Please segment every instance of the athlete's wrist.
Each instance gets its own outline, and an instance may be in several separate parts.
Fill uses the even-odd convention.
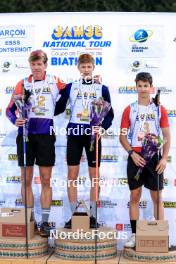
[[[127,150],[127,151],[129,155],[129,156],[133,156],[131,155],[135,152],[134,151],[133,149],[131,149]]]

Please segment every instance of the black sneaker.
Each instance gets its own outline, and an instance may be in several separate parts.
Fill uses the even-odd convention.
[[[97,222],[95,217],[91,216],[90,217],[90,228],[94,228],[93,229],[101,227],[99,226],[101,225]]]
[[[36,221],[34,221],[34,235],[39,235],[39,230],[38,225]]]
[[[40,227],[39,235],[42,237],[49,237],[50,236],[50,232],[52,228],[49,224],[48,222],[43,222]]]
[[[71,218],[69,221],[65,223],[64,228],[71,229]]]

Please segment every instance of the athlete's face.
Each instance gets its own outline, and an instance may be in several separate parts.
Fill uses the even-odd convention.
[[[140,97],[148,97],[150,94],[152,86],[148,81],[144,81],[140,80],[138,81],[137,82],[136,86],[138,94]]]
[[[81,63],[80,65],[79,63],[78,69],[80,73],[80,74],[82,77],[83,78],[91,79],[92,77],[93,72],[95,67],[92,63]]]
[[[42,59],[41,59],[34,61],[30,62],[30,67],[35,81],[36,80],[42,80],[45,74],[46,69],[47,67],[47,63],[44,63]]]

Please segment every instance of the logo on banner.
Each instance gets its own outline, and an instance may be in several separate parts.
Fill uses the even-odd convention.
[[[137,89],[136,86],[120,86],[118,89],[118,93],[121,94],[136,94],[137,93]],[[155,93],[155,89],[153,86],[150,91],[151,94],[154,94]]]
[[[0,206],[4,206],[5,204],[5,200],[0,200]]]
[[[136,94],[137,92],[136,86],[121,86],[118,88],[118,92],[121,94]]]
[[[114,129],[109,128],[109,129],[104,132],[106,133],[103,133],[102,138],[111,139],[113,139],[119,135],[114,131],[112,130]]]
[[[170,87],[170,89],[166,87],[157,87],[157,89],[161,91],[162,94],[169,94],[173,92],[173,91]]]
[[[99,200],[98,203],[98,208],[112,208],[117,207],[117,203],[115,202],[110,201],[112,200]]]
[[[119,231],[123,231],[124,229],[124,224],[116,224],[116,230]]]
[[[12,177],[8,176],[6,179],[6,183],[21,183],[21,177],[19,176],[10,176]]]
[[[4,61],[1,66],[2,70],[2,72],[9,72],[11,70],[12,62],[13,61]]]
[[[153,31],[149,30],[140,29],[138,30],[129,38],[131,42],[136,42],[141,43],[145,42],[153,35]]]
[[[139,204],[139,208],[143,209],[147,208],[147,201],[143,200],[144,201],[140,201]],[[130,206],[130,202],[127,203],[127,208],[131,207]]]
[[[176,109],[167,109],[168,117],[176,117]]]
[[[51,36],[51,40],[46,40],[42,43],[43,48],[50,48],[51,52],[51,65],[54,66],[61,65],[59,66],[77,65],[78,57],[78,48],[79,50],[79,54],[81,54],[81,48],[85,53],[85,48],[88,48],[90,53],[94,56],[96,65],[102,65],[102,49],[111,47],[111,41],[103,39],[103,28],[99,25],[92,25],[84,26],[86,25],[76,26],[65,26],[59,25],[52,30]]]
[[[86,182],[86,177],[84,176],[79,176],[78,179],[78,184],[82,185],[83,184]]]
[[[151,30],[140,29],[136,31],[129,37],[129,41],[133,43],[136,43],[134,44],[133,44],[131,48],[131,52],[142,53],[146,50],[148,50],[148,46],[144,45],[141,44],[143,44],[153,35],[153,31]]]
[[[0,26],[0,51],[1,55],[5,55],[9,58],[19,55],[20,57],[22,54],[29,53],[32,49],[32,44],[34,41],[33,39],[35,34],[34,33],[34,26],[28,25],[22,26],[24,25],[20,25],[16,26]],[[3,71],[8,72],[11,67],[10,63],[12,62],[8,60],[4,63]]]
[[[118,156],[116,155],[101,155],[101,162],[118,162]]]
[[[28,69],[30,67],[24,62],[19,62],[18,60],[16,61],[12,60],[14,61],[10,60],[7,60],[3,61],[1,64],[0,62],[0,66],[2,73],[6,73],[11,71],[14,70]]]
[[[15,88],[15,86],[7,86],[5,89],[6,94],[12,94]]]
[[[119,231],[131,231],[131,226],[132,225],[128,224],[117,223],[116,226],[116,230]]]
[[[163,200],[164,208],[176,208],[176,202],[164,201]]]
[[[123,186],[129,185],[128,184],[128,179],[126,178],[118,178],[118,185]]]
[[[131,70],[132,72],[136,72],[142,70],[142,69],[146,70],[151,69],[156,69],[160,67],[154,65],[150,63],[151,64],[146,63],[145,61],[135,60],[131,65]]]
[[[5,138],[7,134],[5,133],[0,133],[0,138]]]
[[[8,160],[14,161],[17,160],[17,154],[9,154],[8,156]]]
[[[23,203],[22,198],[19,198],[15,200],[15,205],[18,206],[23,206]]]
[[[63,200],[52,200],[52,201],[51,205],[54,206],[63,206]]]
[[[163,181],[165,187],[168,186],[169,182],[168,178],[164,178]]]

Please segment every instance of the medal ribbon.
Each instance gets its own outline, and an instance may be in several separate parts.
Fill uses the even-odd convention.
[[[144,125],[147,119],[148,112],[149,108],[147,106],[147,112],[143,113],[140,113],[139,108],[139,104],[138,107],[138,111],[139,125],[140,131],[144,131]]]
[[[90,102],[90,97],[91,99],[90,94],[91,96],[92,86],[94,89],[94,83],[93,85],[89,85],[89,91],[87,95],[87,98],[85,98],[83,90],[85,90],[81,87],[83,87],[82,84],[82,79],[80,79],[79,88],[81,93],[82,103],[83,109],[88,109],[88,106]]]

